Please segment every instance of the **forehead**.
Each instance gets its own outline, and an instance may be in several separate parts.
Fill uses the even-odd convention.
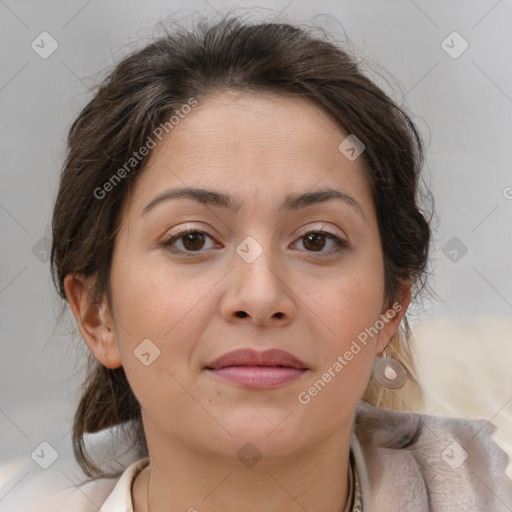
[[[363,157],[350,162],[337,148],[347,135],[323,110],[311,101],[302,97],[228,91],[204,99],[178,122],[152,151],[146,168],[138,178],[130,202],[139,213],[154,196],[169,187],[199,187],[226,191],[246,203],[259,197],[267,197],[270,203],[275,199],[276,210],[281,204],[281,196],[313,190],[317,188],[336,187],[358,197],[358,202],[371,202],[371,195]]]

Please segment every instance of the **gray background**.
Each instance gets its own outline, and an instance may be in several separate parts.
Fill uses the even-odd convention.
[[[60,306],[50,280],[43,239],[50,236],[51,211],[65,150],[65,135],[74,117],[90,97],[89,88],[97,74],[128,53],[136,41],[148,42],[158,21],[174,13],[180,18],[191,12],[224,13],[233,3],[197,0],[181,11],[182,1],[24,1],[0,0],[0,46],[3,50],[0,71],[0,135],[2,184],[0,191],[1,265],[0,274],[1,334],[0,461],[28,454],[42,441],[61,438],[69,432],[84,343],[68,335],[73,323],[55,322]],[[369,59],[372,73],[388,70],[402,89],[393,84],[393,97],[406,103],[422,131],[428,147],[426,178],[434,194],[439,219],[432,261],[432,287],[437,296],[424,302],[420,319],[443,315],[470,319],[475,315],[488,313],[512,317],[512,283],[510,265],[512,258],[511,216],[512,202],[511,147],[512,77],[512,3],[508,1],[411,1],[289,1],[283,2],[237,2],[244,12],[256,12],[259,17],[284,11],[279,18],[300,23],[312,21],[339,35],[344,30],[355,46],[356,53]],[[455,30],[470,44],[467,50],[455,60],[446,53],[440,43]],[[30,45],[45,30],[58,42],[58,50],[43,60]],[[468,248],[462,258],[461,246]]]

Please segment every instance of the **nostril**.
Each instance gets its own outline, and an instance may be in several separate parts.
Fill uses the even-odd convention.
[[[240,311],[236,313],[237,316],[241,318],[243,318],[247,316],[247,313],[243,311]]]

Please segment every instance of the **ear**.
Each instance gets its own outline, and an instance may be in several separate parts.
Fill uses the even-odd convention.
[[[394,302],[392,304],[386,303],[380,315],[379,319],[384,324],[378,333],[375,346],[377,355],[380,355],[387,346],[397,331],[409,305],[411,300],[411,284],[408,282],[403,282],[401,286],[398,299]]]
[[[76,274],[66,276],[64,284],[69,304],[83,338],[94,356],[105,367],[113,369],[122,366],[121,357],[106,296],[103,297],[101,304],[93,304],[93,287],[95,276],[89,277]]]

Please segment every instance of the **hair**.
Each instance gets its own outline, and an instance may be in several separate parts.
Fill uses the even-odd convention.
[[[94,96],[81,111],[69,130],[66,157],[62,170],[52,220],[51,272],[59,296],[67,301],[64,280],[69,273],[95,277],[92,301],[99,304],[104,295],[110,300],[109,278],[114,244],[123,199],[145,167],[148,155],[135,162],[130,160],[172,113],[178,111],[193,98],[200,103],[215,93],[229,90],[302,96],[323,109],[346,133],[355,135],[366,146],[362,156],[370,183],[377,215],[384,265],[385,294],[390,304],[397,298],[401,283],[408,281],[418,293],[425,285],[431,232],[429,222],[419,208],[420,190],[419,178],[424,158],[423,144],[419,132],[406,112],[361,71],[356,59],[338,45],[312,34],[305,28],[288,23],[272,22],[250,23],[231,16],[214,23],[198,22],[190,29],[177,27],[121,60],[98,86]],[[81,396],[75,413],[72,436],[75,457],[86,474],[94,478],[102,473],[85,449],[84,436],[111,427],[126,428],[134,445],[147,455],[147,447],[139,404],[130,387],[123,368],[107,369],[90,354]],[[416,377],[410,344],[411,330],[406,317],[385,350],[405,367],[408,378],[406,387],[421,395],[421,387]],[[372,375],[362,399],[373,405],[399,411],[407,406],[398,391],[384,388]],[[132,168],[113,183],[112,177],[129,162]],[[98,198],[99,192],[109,180],[112,185],[105,198]]]

